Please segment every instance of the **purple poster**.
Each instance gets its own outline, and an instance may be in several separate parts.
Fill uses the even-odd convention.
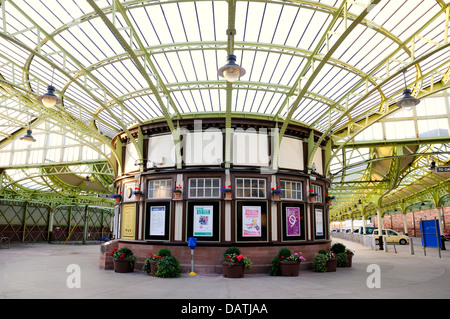
[[[300,211],[299,207],[286,207],[286,226],[287,236],[300,236]]]

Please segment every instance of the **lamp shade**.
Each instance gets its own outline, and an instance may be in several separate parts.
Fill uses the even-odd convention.
[[[20,138],[20,140],[21,140],[25,142],[30,143],[30,144],[36,141],[31,134],[32,134],[32,130],[28,129],[26,135]]]
[[[244,68],[240,67],[239,65],[235,63],[236,59],[236,55],[229,55],[227,60],[228,62],[225,66],[221,67],[218,71],[218,75],[225,78],[228,82],[233,82],[237,81],[239,77],[243,76],[246,72]]]
[[[404,108],[409,110],[413,108],[415,106],[420,103],[420,100],[412,96],[411,95],[411,90],[407,89],[406,88],[403,92],[403,97],[399,99],[400,100],[396,103],[398,107]]]
[[[62,101],[54,94],[55,89],[56,88],[51,85],[49,85],[47,89],[48,89],[47,93],[38,97],[38,100],[42,102],[44,105],[45,106],[49,108],[55,106],[53,105],[58,104]]]

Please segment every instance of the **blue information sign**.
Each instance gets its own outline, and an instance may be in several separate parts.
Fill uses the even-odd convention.
[[[438,247],[442,248],[442,242],[440,238],[440,230],[438,222],[438,220],[434,219],[435,220],[430,220],[420,221],[420,227],[422,242],[422,246],[427,247]]]

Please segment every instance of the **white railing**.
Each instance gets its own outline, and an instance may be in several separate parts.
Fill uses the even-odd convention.
[[[347,240],[358,243],[367,247],[374,248],[375,243],[373,235],[369,235],[355,234],[349,233],[333,232],[329,234],[331,237],[340,238],[346,240]]]

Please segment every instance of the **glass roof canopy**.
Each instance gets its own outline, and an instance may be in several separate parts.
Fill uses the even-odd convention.
[[[177,119],[204,113],[227,117],[235,117],[252,114],[280,121],[282,133],[288,123],[295,121],[315,129],[323,134],[316,146],[328,136],[334,141],[332,160],[327,164],[333,183],[370,181],[368,170],[373,171],[374,155],[382,151],[369,140],[419,139],[418,130],[411,136],[402,136],[402,129],[391,138],[392,127],[397,128],[396,122],[407,122],[423,127],[429,121],[447,122],[447,133],[438,144],[440,166],[447,162],[445,146],[448,141],[448,107],[431,114],[393,112],[399,110],[396,104],[406,86],[422,101],[428,97],[447,101],[446,91],[450,74],[450,46],[448,42],[449,4],[441,0],[377,1],[362,0],[287,1],[189,1],[119,1],[5,0],[1,3],[0,46],[0,134],[1,168],[11,165],[17,139],[24,135],[29,123],[35,134],[40,130],[47,139],[43,145],[30,147],[28,158],[36,159],[15,165],[22,175],[24,169],[41,169],[43,164],[51,166],[44,156],[31,154],[43,148],[57,149],[62,140],[48,138],[48,127],[58,127],[62,136],[72,132],[70,148],[79,153],[83,145],[91,150],[99,150],[97,155],[86,157],[64,155],[64,146],[55,157],[66,165],[84,165],[80,176],[99,173],[92,163],[115,155],[108,147],[112,137],[122,130],[129,134],[128,129],[133,125],[164,118],[172,128]],[[217,71],[224,63],[230,50],[237,56],[237,63],[247,70],[238,82],[230,83],[218,76]],[[52,84],[63,103],[51,109],[45,108],[37,99]],[[386,179],[389,171],[399,177],[405,171],[399,168],[395,173],[393,161],[387,161],[379,169],[380,180]],[[425,153],[425,162],[430,161],[430,147],[420,146],[423,152],[410,150],[415,163],[420,161],[417,155]],[[345,198],[344,207],[350,193],[353,201],[360,196],[347,189],[344,197],[336,188],[337,198]],[[53,178],[41,190],[53,189],[57,180]],[[379,183],[372,192],[377,193],[389,189]],[[98,182],[101,187],[107,188],[110,178]],[[12,178],[11,168],[3,173]],[[339,202],[332,209],[340,212]],[[230,43],[230,31],[235,35]],[[359,146],[366,143],[366,150]]]

